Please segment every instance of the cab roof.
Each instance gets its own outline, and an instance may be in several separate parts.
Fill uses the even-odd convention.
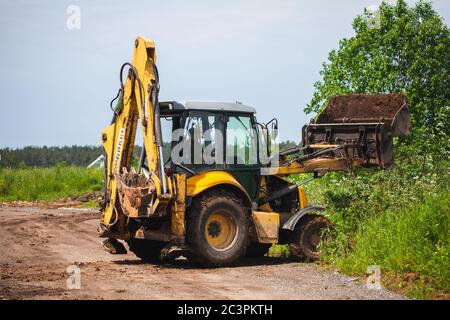
[[[211,101],[185,100],[179,101],[168,101],[160,102],[160,107],[163,111],[164,109],[169,110],[194,110],[217,111],[217,110],[224,111],[237,112],[246,113],[250,113],[255,114],[256,112],[255,108],[239,103],[235,103]]]

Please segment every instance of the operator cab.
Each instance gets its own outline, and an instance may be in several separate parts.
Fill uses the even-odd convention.
[[[263,130],[258,125],[255,115],[257,111],[252,107],[239,103],[235,103],[204,101],[168,101],[159,103],[164,150],[164,161],[167,172],[181,172],[194,174],[206,170],[225,170],[234,175],[247,190],[252,190],[256,196],[259,179],[255,179],[255,175],[259,178],[261,165],[259,151],[262,145],[260,136]]]
[[[160,102],[161,121],[163,140],[166,149],[170,150],[170,160],[197,171],[228,168],[235,165],[241,166],[257,165],[258,161],[256,156],[258,148],[256,113],[254,108],[238,103],[195,101],[172,101],[170,102]],[[165,151],[164,161],[169,160]]]

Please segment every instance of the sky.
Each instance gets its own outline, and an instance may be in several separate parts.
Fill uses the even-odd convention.
[[[0,0],[0,147],[83,145],[100,145],[100,131],[109,124],[112,115],[108,105],[119,89],[119,69],[123,62],[132,60],[134,39],[139,35],[150,38],[156,42],[157,58],[161,86],[160,100],[209,100],[233,102],[238,101],[256,108],[258,122],[266,122],[276,116],[279,121],[280,140],[300,140],[301,128],[312,116],[304,114],[303,109],[312,97],[314,82],[320,79],[319,72],[330,50],[337,48],[339,40],[354,34],[351,26],[353,19],[367,7],[380,4],[379,0],[303,1],[282,0],[166,1],[74,1],[50,1]],[[67,10],[73,4],[80,9],[80,29],[67,28],[67,21],[71,15]],[[434,7],[447,23],[450,19],[450,0],[434,0]]]

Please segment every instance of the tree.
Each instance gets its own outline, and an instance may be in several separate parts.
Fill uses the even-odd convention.
[[[394,6],[383,2],[376,12],[365,11],[354,19],[353,26],[355,36],[340,41],[338,50],[331,50],[320,74],[323,78],[314,84],[315,89],[312,99],[305,109],[305,113],[321,112],[330,96],[354,93],[377,93],[400,92],[407,96],[412,117],[413,132],[408,141],[435,154],[450,154],[450,107],[449,103],[450,87],[450,42],[449,29],[438,14],[433,9],[431,3],[420,1],[413,7],[409,7],[404,0],[398,0]]]

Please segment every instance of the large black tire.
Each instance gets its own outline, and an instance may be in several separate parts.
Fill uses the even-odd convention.
[[[269,249],[270,248],[272,244],[256,243],[252,243],[247,247],[246,256],[246,257],[251,258],[256,258],[265,256],[266,253],[268,253]]]
[[[321,240],[321,237],[325,229],[327,229],[331,224],[329,220],[323,216],[314,214],[310,214],[303,217],[297,224],[291,235],[290,246],[290,250],[293,256],[296,258],[307,261],[314,261],[320,259],[320,251],[318,250],[318,246]]]
[[[165,242],[141,239],[131,238],[128,242],[129,250],[133,252],[134,254],[145,262],[160,262],[160,253],[162,249],[166,244]]]
[[[247,214],[247,210],[240,199],[232,193],[221,189],[208,192],[194,199],[190,209],[187,215],[186,238],[193,255],[193,260],[215,266],[223,266],[232,264],[245,255],[249,237],[249,219]]]

